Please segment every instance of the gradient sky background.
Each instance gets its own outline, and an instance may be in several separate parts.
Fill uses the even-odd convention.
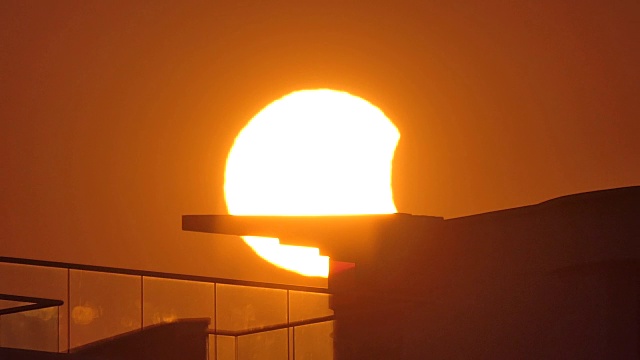
[[[192,2],[4,1],[0,5],[0,255],[269,281],[318,284],[323,281],[301,278],[264,264],[237,238],[181,232],[180,215],[198,213],[224,213],[223,176],[226,155],[238,131],[266,104],[294,90],[324,87],[347,91],[375,103],[394,121],[402,135],[395,157],[393,179],[396,204],[400,212],[455,217],[536,203],[565,194],[640,184],[640,2],[636,1],[388,1],[346,2],[342,1]]]

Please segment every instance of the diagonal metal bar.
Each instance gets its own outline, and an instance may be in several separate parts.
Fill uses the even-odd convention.
[[[30,303],[31,304],[25,305],[17,306],[4,309],[0,309],[0,315],[5,315],[27,311],[41,309],[50,307],[61,306],[65,303],[60,300],[32,297],[15,295],[7,294],[0,294],[0,300],[15,301],[19,302]]]
[[[256,328],[245,330],[236,331],[218,330],[208,330],[208,334],[214,335],[231,336],[237,337],[240,336],[256,334],[258,333],[284,329],[292,327],[296,327],[331,321],[335,319],[334,314],[329,316],[321,317],[304,320],[282,324],[273,325]]]

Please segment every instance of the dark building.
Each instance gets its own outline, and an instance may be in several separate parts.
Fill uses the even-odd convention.
[[[640,187],[629,187],[567,196],[530,206],[447,220],[439,218],[401,214],[347,217],[287,218],[272,217],[186,216],[182,222],[185,229],[235,234],[279,237],[282,241],[319,247],[334,260],[328,283],[336,319],[335,354],[337,359],[423,359],[427,358],[504,359],[578,358],[591,359],[640,357],[640,300],[638,288],[640,257]]]
[[[183,230],[278,237],[285,243],[316,246],[332,258],[328,290],[89,266],[0,257],[1,292],[14,291],[32,299],[4,298],[0,318],[0,353],[3,359],[44,358],[52,359],[118,357],[121,350],[134,357],[146,347],[159,349],[172,343],[162,336],[177,339],[187,335],[190,358],[229,359],[305,359],[309,358],[366,359],[421,359],[432,358],[497,359],[640,358],[640,292],[638,288],[640,248],[640,186],[566,196],[535,205],[452,219],[404,214],[326,217],[250,217],[198,215],[183,216]],[[175,351],[155,351],[154,358],[175,358]],[[200,321],[179,320],[193,317],[208,318]],[[35,310],[36,316],[15,316]],[[44,309],[29,308],[28,301]]]

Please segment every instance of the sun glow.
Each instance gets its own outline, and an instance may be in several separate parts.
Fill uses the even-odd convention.
[[[393,155],[400,136],[397,129],[382,111],[365,100],[347,93],[325,89],[294,92],[270,104],[257,114],[238,135],[227,159],[225,178],[225,195],[229,213],[235,215],[332,215],[393,213],[397,211],[393,201],[391,185],[391,170]],[[320,255],[319,249],[279,244],[278,239],[253,237],[244,237],[245,241],[262,257],[280,267],[310,276],[328,276],[328,258]]]

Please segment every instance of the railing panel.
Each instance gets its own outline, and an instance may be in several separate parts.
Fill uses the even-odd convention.
[[[299,291],[289,291],[289,321],[294,322],[333,315],[333,311],[329,307],[329,303],[330,295],[328,294],[303,292]]]
[[[283,324],[287,323],[287,291],[278,289],[260,288],[231,285],[217,284],[216,307],[217,320],[216,323],[217,330],[230,331],[237,331],[258,328],[271,325]]]
[[[287,329],[282,329],[271,331],[248,335],[239,336],[237,343],[237,360],[287,360],[288,356],[288,340]]]
[[[216,339],[215,341],[216,336],[214,335],[209,334],[208,337],[208,343],[207,360],[215,360],[216,358]]]
[[[19,264],[5,263],[0,262],[0,293],[52,299],[61,300],[65,303],[57,310],[58,317],[55,321],[59,324],[57,336],[58,344],[54,350],[66,351],[68,347],[68,287],[67,283],[68,277],[68,269]],[[5,333],[9,325],[5,324]]]
[[[296,327],[294,330],[294,338],[295,344],[294,349],[295,360],[327,359],[328,360],[333,359],[333,337],[334,321],[330,321],[320,323]]]
[[[48,307],[50,308],[39,309],[0,316],[0,346],[5,347],[53,352],[57,352],[59,348],[59,332],[58,327],[59,307]]]
[[[216,352],[217,356],[216,360],[236,360],[236,337],[228,336],[222,336],[218,335],[216,342]]]
[[[83,345],[137,329],[141,328],[141,276],[134,276],[78,270],[70,270],[70,297],[71,319],[70,330],[71,348]]]
[[[181,318],[207,318],[211,319],[210,328],[213,329],[215,316],[214,310],[215,308],[214,290],[215,284],[209,283],[190,281],[167,279],[148,277],[144,277],[143,282],[143,299],[144,303],[143,312],[143,325],[145,326],[174,321]]]

